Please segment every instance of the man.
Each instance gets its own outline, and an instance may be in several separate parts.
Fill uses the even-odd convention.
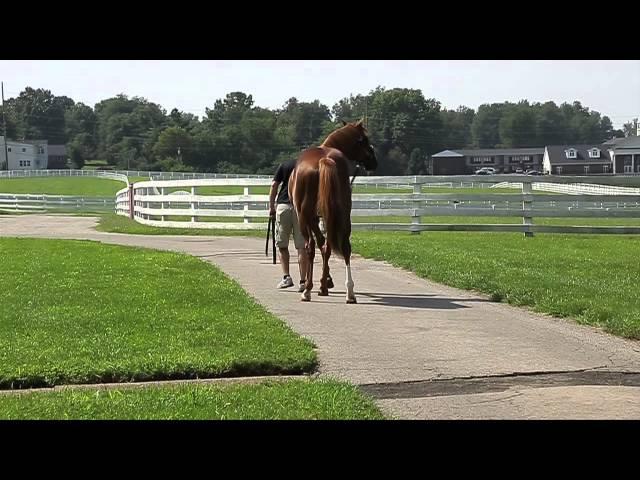
[[[293,233],[295,247],[298,253],[298,260],[300,276],[299,292],[304,291],[304,279],[306,275],[306,257],[303,252],[304,246],[304,239],[300,231],[297,216],[288,192],[288,184],[290,176],[296,165],[296,158],[279,165],[274,176],[269,195],[269,202],[270,216],[275,218],[276,222],[275,237],[280,255],[280,262],[283,273],[283,279],[278,283],[277,288],[288,288],[294,285],[289,269],[290,263],[290,258],[288,246],[291,234]],[[279,192],[277,191],[280,184]]]

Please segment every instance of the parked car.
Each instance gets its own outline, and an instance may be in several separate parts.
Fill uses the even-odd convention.
[[[542,172],[535,170],[528,170],[524,173],[527,175],[542,175]]]
[[[523,174],[524,172],[525,171],[521,168],[517,168],[515,171],[516,174]]]
[[[493,175],[495,171],[496,170],[490,167],[484,167],[475,171],[475,175]]]

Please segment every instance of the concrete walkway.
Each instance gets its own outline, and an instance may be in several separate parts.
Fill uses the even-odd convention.
[[[264,254],[264,240],[254,238],[153,236],[110,234],[95,231],[96,218],[30,215],[26,216],[0,216],[0,235],[98,240],[107,243],[141,246],[189,253],[218,266],[243,286],[246,291],[300,334],[313,340],[318,347],[321,374],[353,382],[375,397],[383,410],[399,419],[640,419],[640,343],[615,337],[570,321],[532,313],[522,309],[488,301],[485,297],[423,280],[412,274],[380,262],[354,257],[352,265],[358,305],[344,304],[344,266],[340,260],[333,260],[331,268],[336,287],[328,297],[320,297],[314,292],[311,303],[300,302],[298,293],[292,289],[276,290],[280,270]]]

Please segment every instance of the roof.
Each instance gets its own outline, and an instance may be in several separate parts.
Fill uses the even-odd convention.
[[[463,155],[459,153],[449,150],[445,150],[440,152],[433,155],[432,154],[432,158],[445,157],[463,157]]]
[[[449,157],[472,156],[509,155],[544,155],[544,147],[536,147],[534,148],[522,148],[500,149],[467,149],[445,150],[434,155],[431,157]]]
[[[630,136],[628,137],[615,139],[615,143],[613,145],[613,149],[636,148],[640,148],[640,136]]]
[[[65,156],[66,154],[66,149],[65,145],[48,145],[48,151],[47,149],[48,156]]]
[[[549,159],[551,164],[569,164],[576,163],[593,164],[606,163],[610,162],[610,157],[606,148],[599,144],[589,144],[585,145],[555,145],[546,147],[549,154]],[[594,148],[598,148],[600,151],[600,158],[589,158],[588,151]],[[564,151],[571,148],[575,149],[577,151],[576,158],[567,158],[567,157]]]

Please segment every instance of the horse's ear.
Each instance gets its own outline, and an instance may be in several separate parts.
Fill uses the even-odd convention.
[[[341,119],[341,121],[344,127],[345,126],[347,125],[347,122]]]
[[[364,119],[362,118],[356,122],[355,126],[358,127],[362,127],[364,122]]]

